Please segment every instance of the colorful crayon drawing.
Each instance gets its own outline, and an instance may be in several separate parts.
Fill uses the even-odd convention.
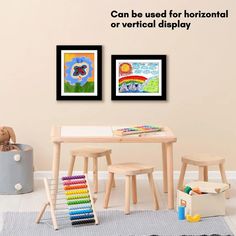
[[[160,81],[159,82],[160,70],[160,61],[144,60],[129,60],[125,61],[119,61],[117,64],[118,68],[118,79],[119,93],[124,93],[153,94],[158,94],[160,91],[159,87]]]
[[[166,55],[140,55],[112,55],[112,100],[166,100]]]
[[[64,91],[67,93],[94,93],[94,54],[92,53],[65,53],[64,56]]]

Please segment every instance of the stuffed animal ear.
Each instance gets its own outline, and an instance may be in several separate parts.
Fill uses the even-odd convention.
[[[10,127],[6,127],[6,129],[7,129],[10,136],[10,138],[15,144],[16,142],[16,136],[14,130]]]

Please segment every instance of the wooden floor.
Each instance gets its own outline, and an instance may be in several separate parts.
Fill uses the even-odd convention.
[[[11,211],[39,211],[42,203],[46,201],[46,197],[44,189],[42,180],[35,180],[35,187],[34,192],[28,194],[18,195],[0,195],[0,230],[2,226],[2,212]],[[153,210],[153,205],[152,197],[150,194],[150,189],[147,180],[141,179],[137,179],[138,197],[138,204],[136,205],[131,204],[131,210]],[[225,217],[235,235],[236,235],[236,182],[230,181],[231,185],[231,198],[226,201],[227,207],[227,216]],[[119,179],[120,180],[116,180],[116,187],[112,191],[108,210],[123,210],[124,204],[124,181]],[[97,212],[103,210],[103,201],[105,186],[105,181],[100,179],[99,184],[99,191],[97,195],[96,208]],[[160,209],[167,209],[167,194],[163,194],[161,187],[161,181],[158,180],[157,183],[159,191],[159,199]]]

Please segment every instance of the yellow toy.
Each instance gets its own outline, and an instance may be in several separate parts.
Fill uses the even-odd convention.
[[[197,214],[193,216],[192,216],[188,214],[186,216],[187,221],[192,223],[197,222],[199,222],[201,220],[201,216],[198,214]]]

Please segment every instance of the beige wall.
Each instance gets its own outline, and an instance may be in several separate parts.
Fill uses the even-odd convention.
[[[13,126],[17,134],[18,142],[31,144],[35,151],[34,159],[36,170],[47,170],[51,169],[52,149],[49,136],[52,124],[85,124],[94,125],[114,124],[118,125],[127,124],[137,124],[161,122],[171,127],[179,139],[174,148],[175,170],[180,168],[180,156],[187,153],[202,152],[216,153],[227,157],[227,170],[236,170],[236,113],[235,109],[236,101],[236,75],[235,64],[236,42],[236,4],[234,0],[224,1],[217,0],[203,1],[163,1],[155,0],[143,1],[125,0],[113,1],[107,0],[93,1],[71,0],[28,0],[16,1],[9,0],[0,2],[0,98],[1,103],[0,124]],[[111,70],[110,54],[168,54],[168,101],[160,102],[156,101],[144,102],[120,101],[112,102],[110,98]],[[88,44],[103,44],[103,101],[91,101],[57,102],[55,98],[56,64],[56,58],[55,49],[57,44],[79,45]],[[231,18],[224,20],[192,20],[192,26],[189,31],[181,30],[176,31],[155,29],[123,29],[115,30],[110,27],[111,20],[110,13],[112,9],[125,10],[134,9],[142,11],[149,10],[157,11],[162,9],[187,10],[220,10],[229,9]],[[114,161],[135,160],[156,164],[161,168],[160,148],[153,144],[136,145],[132,144],[112,145]],[[62,169],[66,169],[69,149],[73,146],[63,147]]]

